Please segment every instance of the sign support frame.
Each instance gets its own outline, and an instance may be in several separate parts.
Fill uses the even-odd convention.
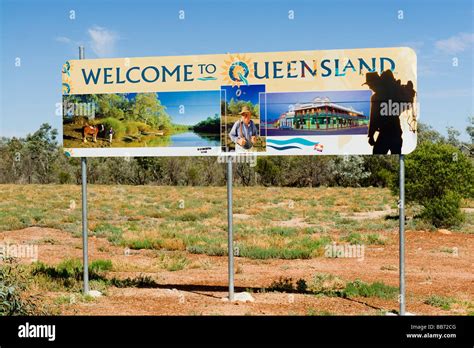
[[[399,311],[399,315],[403,316],[406,315],[405,309],[406,307],[406,303],[405,290],[406,292],[405,283],[405,166],[404,155],[400,153],[399,158],[399,191],[400,189],[399,198],[399,265],[399,288],[400,286],[399,303],[400,308]]]
[[[233,196],[233,166],[232,157],[228,155],[227,160],[227,203],[228,225],[228,275],[229,301],[234,301],[234,264],[233,241],[233,208],[232,204]]]
[[[87,157],[81,157],[81,177],[82,199],[82,231],[83,253],[83,290],[84,294],[88,294],[90,290],[89,284],[88,261],[88,215],[87,192]],[[79,59],[85,59],[84,52],[84,46],[79,46]]]

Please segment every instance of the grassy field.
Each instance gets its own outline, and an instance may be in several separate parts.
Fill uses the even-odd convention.
[[[396,198],[387,189],[369,188],[318,188],[306,189],[253,187],[249,188],[234,188],[234,215],[235,247],[240,256],[258,259],[273,258],[294,259],[321,256],[324,245],[333,241],[335,234],[342,234],[342,240],[349,242],[382,243],[376,232],[398,229]],[[226,188],[204,187],[102,186],[90,185],[88,190],[90,236],[104,237],[114,244],[135,249],[181,250],[199,254],[222,255],[227,254]],[[0,206],[0,231],[20,229],[32,226],[48,227],[62,229],[76,236],[81,236],[81,199],[79,186],[53,185],[43,186],[31,185],[25,186],[1,185],[2,199]],[[470,213],[466,223],[457,229],[467,233],[474,233],[474,223]],[[421,221],[410,219],[406,229],[426,229],[430,227]],[[408,209],[408,215],[413,214],[414,209]],[[377,211],[390,213],[373,215]]]
[[[216,286],[225,294],[227,249],[226,187],[88,186],[90,244],[92,287],[106,294],[104,305],[93,312],[87,304],[95,300],[78,294],[81,288],[81,206],[80,185],[0,185],[0,240],[37,244],[40,248],[39,263],[30,265],[28,271],[34,275],[36,290],[49,294],[47,299],[59,313],[126,314],[132,308],[142,308],[136,313],[183,314],[213,314],[212,308],[225,314],[292,314],[315,315],[344,314],[381,314],[396,307],[398,230],[397,199],[385,188],[288,188],[234,187],[234,253],[236,257],[236,285],[255,294],[262,303],[238,312],[234,307],[221,308],[222,304],[200,296],[188,307],[171,306],[166,300],[160,308],[155,302],[147,302],[152,289],[182,287],[189,299],[200,286],[207,286],[210,295]],[[407,222],[409,285],[415,308],[421,313],[473,313],[472,294],[462,289],[472,280],[465,268],[470,264],[469,244],[474,231],[473,202],[466,201],[467,220],[463,225],[441,233],[428,224],[413,217],[420,209],[409,205]],[[332,243],[367,246],[364,263],[353,259],[327,258],[324,247]],[[366,298],[373,302],[365,310],[337,302],[334,298]],[[271,303],[287,301],[285,293],[293,293],[301,302],[277,308]],[[460,286],[446,288],[446,281]],[[127,288],[135,289],[133,293],[127,292]],[[165,291],[164,296],[175,296]]]

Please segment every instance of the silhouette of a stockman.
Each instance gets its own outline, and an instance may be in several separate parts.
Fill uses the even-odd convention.
[[[405,110],[412,107],[415,94],[412,81],[408,81],[407,85],[402,85],[400,80],[395,80],[392,70],[386,70],[379,76],[377,72],[370,72],[366,74],[366,81],[363,85],[367,84],[374,93],[371,98],[371,105],[368,138],[369,145],[373,146],[373,154],[386,154],[390,151],[391,154],[401,154],[401,150],[403,142],[402,137],[402,130],[400,122],[400,114]],[[379,132],[376,141],[374,138],[375,132]]]

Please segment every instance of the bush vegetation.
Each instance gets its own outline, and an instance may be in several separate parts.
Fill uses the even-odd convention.
[[[416,151],[406,157],[405,173],[406,201],[420,204],[423,208],[420,216],[437,227],[447,227],[459,225],[465,218],[460,210],[462,198],[474,198],[474,168],[472,160],[465,155],[457,148],[451,144],[422,142],[418,147]],[[398,171],[393,177],[391,188],[394,193],[398,195]]]
[[[303,279],[299,279],[295,284],[292,278],[285,277],[281,277],[277,280],[271,283],[267,290],[271,291],[286,292],[310,293],[318,295],[344,297],[350,298],[361,297],[375,297],[385,299],[395,299],[398,293],[399,288],[387,285],[381,282],[367,283],[358,279],[347,283],[335,275],[323,273],[317,273],[308,283]]]
[[[25,315],[47,315],[48,313],[47,309],[39,307],[39,296],[31,293],[31,282],[30,275],[26,267],[19,264],[13,259],[7,257],[0,265],[0,316]]]
[[[457,140],[457,134],[451,131],[447,139],[429,127],[420,124],[417,149],[406,157],[406,202],[422,205],[423,209],[420,217],[437,227],[458,225],[464,219],[459,208],[462,197],[473,198],[473,172],[472,145]],[[398,163],[396,156],[348,156],[343,158],[334,156],[260,156],[254,168],[245,163],[234,164],[235,184],[247,186],[252,185],[299,187],[338,186],[366,187],[370,186],[391,187],[396,195],[398,188]],[[172,158],[93,158],[89,159],[88,178],[90,183],[97,184],[220,186],[225,184],[225,167],[212,157]],[[43,124],[38,131],[23,138],[0,138],[0,183],[62,183],[81,183],[80,159],[65,157],[57,140],[57,131],[47,124]],[[167,129],[180,126],[170,124],[165,117],[151,125],[146,109],[152,97],[142,97],[137,105],[125,108],[126,112],[119,116],[114,108],[102,104],[104,121],[113,126],[116,132],[131,133],[148,130],[152,127]],[[203,122],[199,127],[204,130],[217,124],[217,118],[213,117]],[[111,97],[110,105],[125,103],[119,98]],[[156,113],[164,112],[163,107],[155,104]],[[182,219],[194,220],[192,215],[183,215]],[[471,137],[474,127],[470,126],[466,129]],[[232,111],[236,111],[241,106],[234,103]],[[118,233],[113,238],[119,241]]]

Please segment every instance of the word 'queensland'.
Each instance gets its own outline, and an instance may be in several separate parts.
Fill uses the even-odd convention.
[[[249,77],[258,80],[309,78],[345,77],[350,73],[361,75],[370,72],[389,70],[395,70],[395,62],[389,57],[374,57],[369,59],[360,58],[354,59],[338,59],[306,60],[272,61],[254,62],[245,67],[249,73]],[[133,66],[124,68],[119,66],[111,67],[103,67],[92,69],[81,69],[83,79],[86,85],[111,84],[164,83],[169,82],[192,82],[203,73],[203,66],[208,75],[214,75],[217,70],[214,64],[185,64],[170,66],[163,65]]]

